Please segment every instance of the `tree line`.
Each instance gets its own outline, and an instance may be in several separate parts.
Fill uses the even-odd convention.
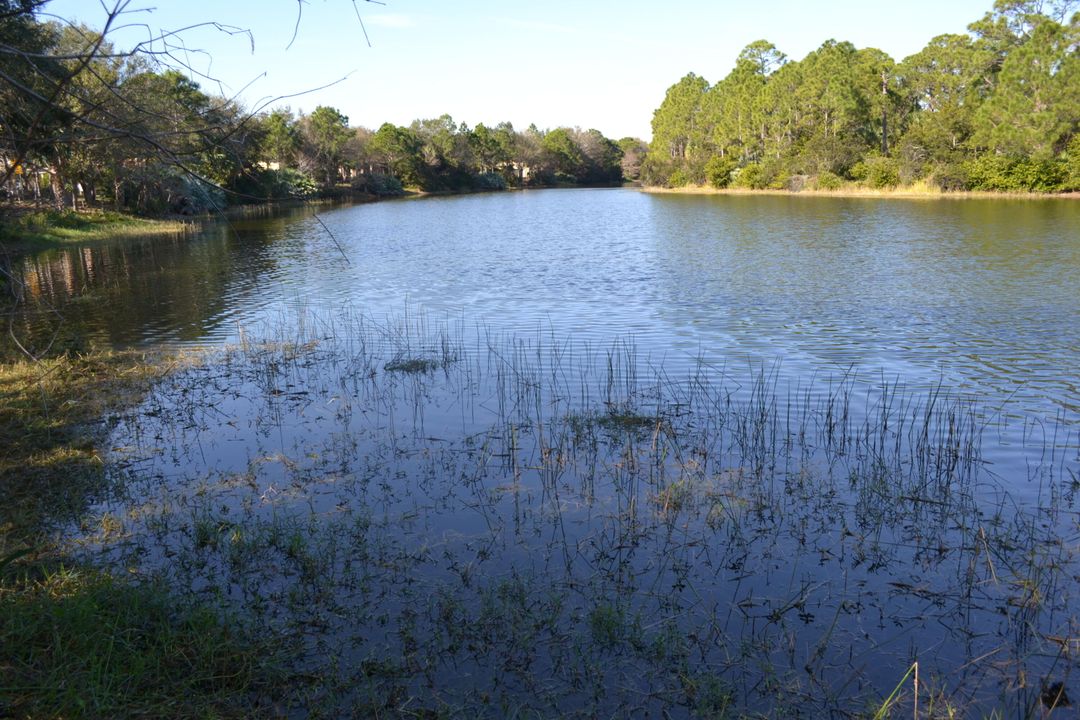
[[[668,90],[652,121],[653,137],[641,176],[646,183],[663,186],[705,184],[763,189],[838,188],[850,182],[881,188],[922,182],[945,190],[1080,191],[1080,17],[1078,0],[996,0],[992,10],[968,27],[969,33],[937,35],[919,52],[898,63],[880,50],[829,40],[800,61],[792,61],[765,39],[752,43],[741,52],[731,73],[713,85],[691,72]]]
[[[39,18],[45,0],[0,0],[0,192],[8,201],[32,200],[54,204],[58,209],[92,205],[145,214],[201,212],[237,203],[345,192],[397,193],[407,186],[427,191],[455,191],[541,185],[618,183],[622,180],[624,162],[634,174],[644,153],[644,142],[627,139],[618,144],[598,131],[569,128],[515,130],[509,122],[470,127],[447,116],[415,121],[407,127],[385,124],[375,130],[350,127],[347,116],[334,107],[319,106],[307,115],[284,109],[246,108],[236,99],[205,91],[192,68],[171,51],[168,34],[152,37],[130,49],[116,49],[109,40],[127,5],[117,1],[100,29]]]
[[[597,130],[562,127],[540,131],[534,124],[519,132],[507,121],[490,127],[481,123],[471,128],[446,114],[435,118],[414,120],[408,127],[385,123],[375,130],[349,127],[348,118],[335,108],[320,105],[310,114],[295,116],[289,109],[278,109],[252,119],[253,142],[265,175],[273,176],[284,167],[329,187],[346,184],[378,194],[398,192],[405,186],[427,191],[491,190],[511,187],[617,183],[623,180],[624,146],[645,145],[639,141],[614,142]]]

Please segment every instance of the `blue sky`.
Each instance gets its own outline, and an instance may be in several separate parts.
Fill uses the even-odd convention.
[[[935,34],[960,32],[990,9],[993,0],[911,0],[901,3],[836,0],[830,2],[691,0],[384,0],[385,4],[346,0],[305,0],[296,41],[289,48],[299,7],[296,0],[131,0],[115,40],[121,46],[146,37],[148,30],[175,30],[208,21],[250,30],[254,47],[247,36],[197,27],[182,33],[186,47],[207,53],[187,52],[192,66],[217,80],[225,94],[238,94],[247,106],[339,81],[330,87],[279,102],[309,112],[321,103],[339,108],[354,126],[376,127],[384,121],[400,124],[448,113],[471,126],[509,120],[519,129],[533,122],[543,129],[564,125],[598,129],[613,139],[628,135],[649,138],[651,116],[669,86],[691,70],[713,83],[729,72],[740,50],[755,39],[768,39],[792,59],[800,59],[827,39],[847,40],[859,47],[878,47],[898,60],[921,49]],[[51,0],[45,11],[100,28],[106,10],[119,0]],[[205,88],[219,90],[218,83],[196,77]],[[366,44],[357,11],[363,19],[372,47]]]

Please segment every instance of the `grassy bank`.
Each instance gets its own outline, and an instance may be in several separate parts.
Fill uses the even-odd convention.
[[[0,717],[22,718],[79,717],[234,717],[246,715],[270,675],[269,653],[217,614],[199,606],[177,604],[167,592],[139,583],[137,578],[117,577],[85,564],[76,564],[57,551],[52,539],[55,528],[80,520],[87,506],[110,491],[99,453],[105,417],[137,400],[151,383],[182,363],[130,353],[98,352],[33,363],[23,361],[0,365],[0,478],[5,502],[0,505],[0,648]]]
[[[925,183],[919,183],[910,185],[887,188],[872,188],[853,185],[831,190],[810,188],[794,191],[785,189],[717,188],[706,185],[694,185],[669,188],[654,186],[642,186],[641,190],[648,193],[661,194],[724,195],[762,195],[852,198],[940,199],[1075,199],[1080,199],[1080,193],[1059,193],[1055,194],[1027,192],[971,191],[947,191]]]
[[[0,242],[9,245],[36,245],[103,240],[112,238],[155,235],[174,236],[191,230],[194,225],[189,221],[170,219],[149,219],[108,211],[91,211],[83,212],[47,210],[16,213],[0,220]]]

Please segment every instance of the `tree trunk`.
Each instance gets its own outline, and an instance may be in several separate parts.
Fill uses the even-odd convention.
[[[55,208],[59,211],[63,211],[65,208],[63,193],[63,184],[58,170],[54,169],[50,171],[50,185],[53,195],[53,200]]]
[[[887,113],[886,109],[883,107],[882,114],[882,139],[881,146],[883,155],[888,155],[888,136]]]

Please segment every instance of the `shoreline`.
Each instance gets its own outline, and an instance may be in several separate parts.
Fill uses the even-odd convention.
[[[824,198],[923,200],[1080,200],[1080,192],[1052,193],[990,191],[947,191],[918,185],[884,189],[853,187],[836,190],[805,189],[797,191],[778,189],[716,188],[705,185],[692,185],[670,188],[632,183],[618,185],[582,186],[546,186],[531,188],[484,189],[427,191],[408,189],[400,195],[378,196],[363,194],[340,195],[307,199],[292,199],[234,206],[224,209],[221,213],[151,218],[98,209],[59,212],[48,209],[33,209],[0,220],[0,249],[22,251],[64,246],[68,244],[134,237],[175,237],[199,230],[205,222],[274,212],[278,208],[344,204],[363,204],[382,201],[522,191],[536,189],[592,187],[622,187],[648,194],[665,195],[768,196]]]
[[[916,186],[899,187],[894,189],[848,188],[837,190],[825,190],[807,189],[796,191],[776,189],[724,188],[696,185],[673,188],[641,185],[637,188],[642,192],[652,194],[708,195],[729,195],[734,196],[749,195],[801,197],[864,198],[868,199],[943,200],[986,199],[1011,200],[1080,200],[1080,192],[1053,193],[987,191],[946,191]]]

